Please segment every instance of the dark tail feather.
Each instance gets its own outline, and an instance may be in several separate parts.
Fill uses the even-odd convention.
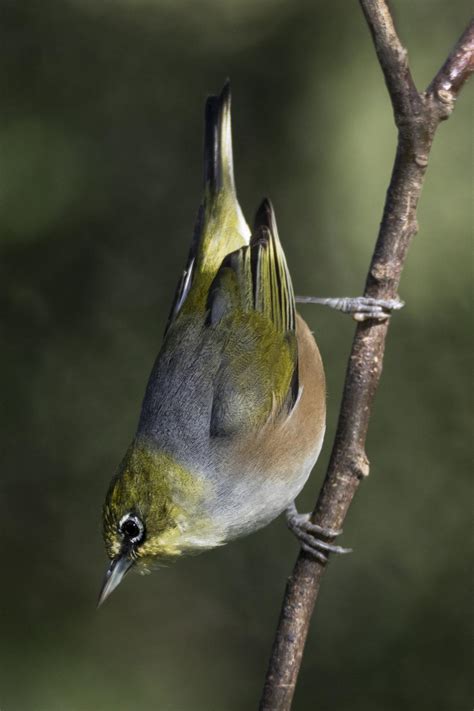
[[[205,113],[204,167],[204,178],[205,184],[213,193],[226,189],[235,193],[231,125],[231,101],[230,82],[227,80],[219,96],[212,96],[207,99]]]

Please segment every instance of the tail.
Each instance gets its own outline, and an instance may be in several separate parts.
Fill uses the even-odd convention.
[[[230,83],[227,79],[220,96],[211,96],[207,99],[205,109],[204,163],[204,188],[215,194],[223,189],[235,194],[235,186],[233,166],[233,157],[231,123],[231,102]]]
[[[227,254],[249,243],[250,232],[237,199],[234,176],[231,124],[231,99],[230,84],[227,80],[219,96],[212,96],[207,99],[205,111],[204,158],[204,195],[199,214],[195,234],[195,242],[196,266],[198,270],[214,275]]]
[[[208,290],[222,262],[228,254],[249,244],[250,232],[237,199],[234,177],[231,125],[231,103],[230,82],[226,81],[221,94],[207,98],[205,111],[204,158],[204,194],[200,207],[186,267],[176,292],[168,323],[167,330],[185,304],[195,311],[205,308]]]

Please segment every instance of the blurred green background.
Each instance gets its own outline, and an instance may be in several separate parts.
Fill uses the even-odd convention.
[[[0,1],[0,75],[1,423],[0,517],[2,536],[2,584],[0,588],[0,708],[4,711],[243,711],[256,708],[286,579],[298,550],[282,519],[249,538],[142,578],[131,575],[98,613],[94,606],[106,563],[101,537],[101,505],[108,483],[133,434],[146,381],[159,345],[175,284],[185,261],[200,196],[203,100],[231,76],[236,173],[240,200],[249,219],[263,195],[272,197],[297,293],[348,296],[361,293],[391,170],[396,136],[384,83],[357,1],[225,0],[74,0]],[[470,383],[470,123],[473,102],[467,90],[436,138],[419,211],[420,232],[411,249],[400,292],[408,305],[391,324],[384,371],[366,447],[372,467],[350,511],[342,542],[355,548],[353,556],[332,561],[325,576],[293,708],[344,711],[459,710],[473,707],[470,685],[469,516],[473,492],[469,481]],[[419,87],[426,86],[468,20],[470,3],[463,0],[393,0],[395,15]],[[306,305],[303,312],[318,337],[328,377],[328,435],[321,459],[299,502],[300,510],[312,507],[327,464],[354,325],[348,317]]]

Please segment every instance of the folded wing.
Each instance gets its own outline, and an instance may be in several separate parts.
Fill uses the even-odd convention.
[[[295,300],[290,276],[278,235],[273,209],[269,201],[265,200],[257,213],[254,230],[249,245],[236,250],[225,257],[210,288],[207,301],[207,328],[215,330],[215,337],[222,345],[221,363],[215,379],[210,427],[211,437],[234,435],[262,426],[265,422],[287,416],[298,396],[298,361],[297,356]]]

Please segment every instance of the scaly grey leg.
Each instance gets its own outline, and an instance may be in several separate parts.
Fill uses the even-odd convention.
[[[363,321],[369,319],[385,320],[390,317],[392,311],[401,309],[404,305],[404,302],[398,299],[386,300],[381,300],[368,297],[351,297],[329,298],[322,298],[310,296],[296,296],[295,298],[297,303],[308,303],[324,305],[345,313],[351,314],[356,321]]]
[[[317,525],[310,521],[310,514],[302,514],[298,513],[294,501],[286,510],[286,514],[287,524],[289,528],[300,541],[302,549],[307,552],[322,563],[326,563],[328,558],[328,553],[346,554],[352,552],[352,549],[341,547],[321,540],[320,536],[327,538],[333,538],[341,534],[343,531],[328,529]]]

